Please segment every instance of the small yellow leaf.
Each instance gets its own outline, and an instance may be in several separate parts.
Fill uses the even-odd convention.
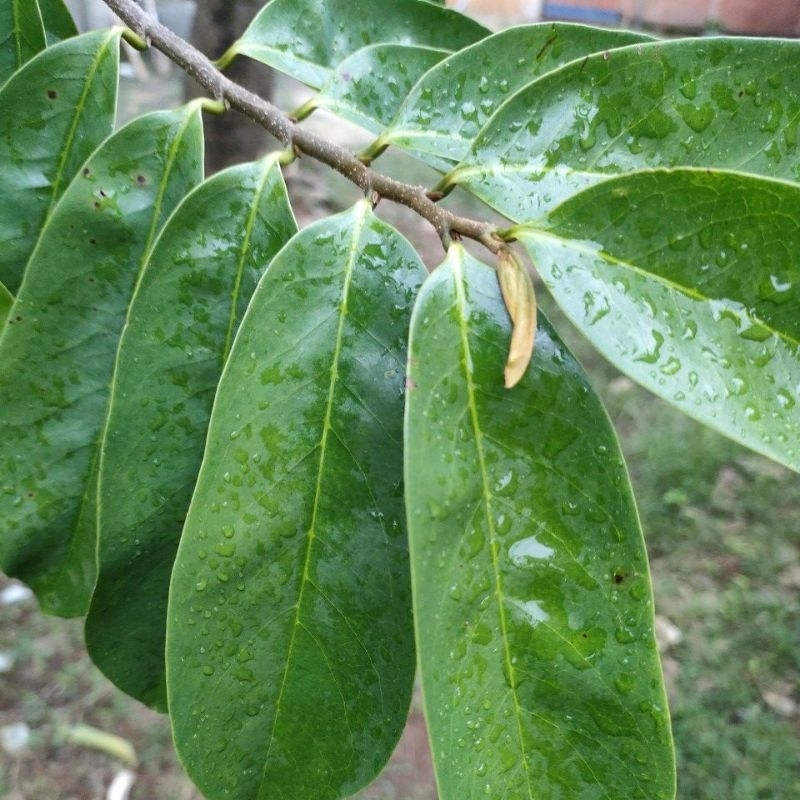
[[[67,738],[71,743],[79,746],[88,747],[102,751],[124,763],[131,765],[137,765],[137,757],[133,745],[127,740],[121,737],[84,724],[78,724],[73,726],[66,732]]]
[[[528,271],[515,254],[509,249],[505,247],[498,252],[497,274],[504,302],[512,322],[512,333],[504,375],[506,388],[511,388],[516,385],[526,371],[533,354],[536,330],[537,307],[534,286]]]

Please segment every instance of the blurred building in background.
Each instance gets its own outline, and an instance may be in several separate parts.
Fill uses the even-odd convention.
[[[643,28],[666,33],[724,32],[733,34],[790,37],[800,36],[800,0],[448,0],[448,5],[466,12],[513,20],[562,20],[597,25]]]
[[[719,32],[747,35],[792,37],[800,36],[800,0],[446,0],[449,6],[489,20],[496,19],[505,23],[559,20],[614,27],[642,28],[665,33],[692,33]],[[157,8],[160,18],[182,36],[188,34],[197,3],[193,0],[139,0],[147,9]],[[100,0],[65,0],[82,30],[109,24],[110,13]]]

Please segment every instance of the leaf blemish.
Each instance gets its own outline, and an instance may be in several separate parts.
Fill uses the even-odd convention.
[[[52,100],[57,98],[58,95],[56,90],[50,89],[47,93],[48,98]]]
[[[536,59],[540,60],[544,54],[553,44],[559,36],[555,33],[549,37],[536,55]]]

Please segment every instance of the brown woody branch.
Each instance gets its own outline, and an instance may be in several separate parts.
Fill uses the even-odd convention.
[[[306,155],[331,167],[364,191],[409,207],[433,226],[446,248],[453,238],[464,237],[479,241],[495,254],[505,245],[493,225],[457,215],[439,206],[429,196],[426,187],[407,184],[384,175],[368,167],[352,152],[320,137],[300,126],[272,104],[230,80],[202,53],[154,19],[132,0],[104,0],[107,6],[133,31],[147,43],[155,47],[204,87],[214,99],[223,101],[263,127],[286,147],[299,154]]]

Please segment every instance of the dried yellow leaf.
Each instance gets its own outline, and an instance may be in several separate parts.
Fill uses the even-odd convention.
[[[535,343],[537,308],[534,286],[529,272],[515,254],[509,248],[503,247],[498,254],[497,273],[503,299],[512,323],[512,333],[504,375],[506,388],[511,388],[517,384],[526,371],[532,357]]]

